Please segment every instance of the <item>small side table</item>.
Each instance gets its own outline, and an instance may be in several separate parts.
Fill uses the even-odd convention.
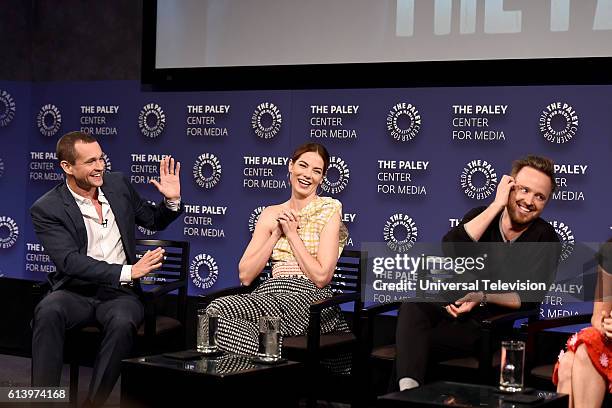
[[[449,406],[472,407],[502,407],[525,408],[533,407],[564,408],[568,407],[568,395],[536,390],[531,393],[544,397],[539,401],[532,403],[520,403],[503,401],[506,395],[496,392],[497,388],[490,386],[441,381],[428,384],[424,386],[409,390],[387,394],[378,398],[377,407],[413,407],[417,408]]]
[[[224,406],[235,406],[239,404],[247,404],[251,406],[262,406],[279,407],[298,406],[300,395],[300,389],[304,389],[302,362],[287,361],[276,365],[266,365],[253,363],[249,356],[225,354],[214,358],[204,357],[194,360],[179,360],[159,355],[123,360],[121,380],[121,406],[132,407],[214,406],[217,401],[222,401]]]

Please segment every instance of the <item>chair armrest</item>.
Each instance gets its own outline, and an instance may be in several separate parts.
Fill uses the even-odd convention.
[[[307,366],[313,366],[317,364],[319,360],[321,323],[321,311],[326,308],[339,305],[341,304],[360,300],[360,294],[356,293],[345,293],[341,294],[335,295],[330,298],[320,300],[311,304],[309,308],[309,318],[307,330],[307,351],[308,353]]]
[[[376,304],[362,308],[359,318],[358,347],[358,364],[360,370],[367,370],[371,354],[374,348],[374,321],[376,316],[380,314],[395,310],[398,310],[402,303],[403,302],[390,302],[388,303]],[[368,387],[365,383],[361,386]],[[364,374],[361,376],[365,378]]]
[[[183,281],[177,281],[162,283],[150,291],[143,291],[141,296],[143,301],[145,314],[143,323],[144,325],[145,338],[151,339],[155,336],[156,330],[156,307],[155,300],[156,300],[169,293],[178,289],[186,288],[187,283],[184,279]],[[184,326],[185,322],[185,318],[183,314],[182,318],[179,311],[179,320]]]
[[[359,301],[360,297],[359,293],[345,293],[341,294],[335,295],[329,298],[320,300],[315,302],[311,304],[309,308],[310,314],[315,313],[320,313],[324,309],[332,306],[336,306],[341,304],[355,301]]]
[[[530,333],[547,329],[551,328],[567,326],[579,324],[590,323],[592,315],[590,314],[582,314],[580,315],[576,315],[553,319],[545,320],[539,320],[528,323],[528,330]]]
[[[485,328],[492,328],[497,327],[501,325],[513,322],[517,320],[527,318],[534,317],[538,315],[538,310],[522,310],[510,312],[492,316],[482,320],[481,323]]]
[[[398,310],[402,302],[392,302],[390,303],[386,303],[380,304],[364,307],[361,311],[362,316],[369,318],[379,314],[395,310]]]
[[[143,298],[146,300],[153,300],[158,298],[163,295],[186,286],[186,281],[176,281],[168,283],[160,284],[154,289],[149,291],[143,291]]]
[[[527,326],[527,344],[526,363],[526,367],[532,368],[535,364],[536,358],[536,343],[537,333],[546,329],[573,325],[578,324],[590,323],[592,314],[583,314],[581,315],[568,316],[560,318],[545,320],[537,320],[530,322]]]
[[[32,295],[34,302],[34,304],[38,304],[42,299],[47,292],[51,290],[51,284],[46,280],[44,281],[37,281],[32,284]]]
[[[208,305],[214,300],[220,297],[234,295],[249,293],[254,289],[250,286],[235,286],[218,290],[205,295],[199,295],[199,303],[202,305]]]
[[[360,294],[356,293],[344,293],[342,294],[335,295],[330,298],[320,300],[311,304],[309,308],[309,320],[307,330],[307,347],[310,354],[314,356],[318,352],[320,340],[321,322],[320,323],[321,311],[326,308],[342,304],[360,300]]]

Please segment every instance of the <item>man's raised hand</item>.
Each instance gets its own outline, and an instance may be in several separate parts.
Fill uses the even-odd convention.
[[[167,200],[178,200],[180,197],[180,162],[174,160],[174,158],[167,156],[160,161],[160,168],[159,172],[160,176],[160,181],[153,179],[149,180]]]

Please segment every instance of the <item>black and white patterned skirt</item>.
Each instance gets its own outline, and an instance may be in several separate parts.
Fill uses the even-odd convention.
[[[281,316],[281,336],[294,336],[306,334],[309,318],[309,307],[311,303],[331,297],[333,293],[329,287],[319,288],[311,281],[302,277],[290,276],[272,277],[265,281],[250,294],[227,296],[215,300],[207,307],[219,311],[219,319],[217,335],[217,343],[222,350],[240,354],[256,354],[258,350],[258,337],[259,331],[258,324],[260,316]],[[326,333],[334,331],[349,331],[348,325],[342,316],[339,307],[331,307],[323,310],[321,316],[321,332]]]

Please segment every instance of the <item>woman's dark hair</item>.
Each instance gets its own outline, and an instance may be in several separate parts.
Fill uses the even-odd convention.
[[[327,170],[329,166],[330,158],[329,154],[327,150],[323,145],[316,143],[306,143],[296,148],[294,152],[291,159],[293,163],[297,163],[296,162],[302,154],[309,152],[314,152],[318,153],[323,160],[323,175],[325,175]]]

